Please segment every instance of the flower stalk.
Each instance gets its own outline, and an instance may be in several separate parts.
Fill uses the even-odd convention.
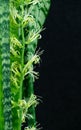
[[[34,83],[35,79],[38,75],[38,73],[34,71],[34,65],[40,62],[40,53],[36,52],[37,44],[39,39],[41,38],[40,33],[46,17],[48,10],[49,10],[50,0],[45,0],[47,4],[42,0],[7,0],[0,0],[0,14],[1,18],[0,23],[0,130],[21,130],[22,128],[23,123],[27,124],[24,130],[37,130],[36,110],[35,109],[39,102],[39,100],[35,94],[34,93]],[[42,18],[42,20],[39,19]]]

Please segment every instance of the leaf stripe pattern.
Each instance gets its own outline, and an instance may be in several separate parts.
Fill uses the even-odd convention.
[[[29,24],[29,30],[34,30],[34,32],[40,30],[43,26],[44,23],[50,7],[50,0],[40,0],[40,2],[39,2],[35,5],[32,7],[31,5],[29,9],[30,15],[32,15],[33,16],[36,22],[35,23],[37,24],[32,25],[32,23]],[[26,47],[31,50],[30,52],[32,56],[32,53],[34,53],[37,46],[37,40],[38,42],[37,38],[36,40],[31,43],[33,44],[30,44]]]
[[[1,19],[0,23],[1,33],[2,37],[1,44],[1,56],[2,60],[1,58],[2,62],[2,77],[3,93],[3,105],[4,121],[4,130],[10,130],[14,129],[12,127],[12,121],[11,106],[11,99],[10,84],[10,48],[9,33],[9,27],[10,29],[9,24],[9,0],[0,0],[0,21]]]
[[[0,116],[1,118],[2,117],[1,119],[0,117],[0,125],[0,130],[3,130],[3,126],[4,120],[3,122],[3,105],[2,100],[3,96],[2,87],[2,66],[1,53],[1,43],[2,39],[1,30],[2,32],[1,27],[1,22],[2,24],[1,20],[1,18],[0,21]],[[2,17],[1,8],[1,4],[0,2],[0,19],[1,17]]]
[[[30,13],[35,19],[37,25],[35,26],[41,28],[43,25],[45,21],[46,17],[47,16],[50,5],[50,0],[40,0],[42,1],[38,0],[41,1],[37,4],[33,6],[33,8],[31,6],[30,9],[31,11],[31,7],[32,9],[32,11]]]

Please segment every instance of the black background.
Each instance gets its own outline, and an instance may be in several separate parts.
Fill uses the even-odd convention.
[[[81,130],[81,0],[52,0],[51,2],[51,6],[47,19],[45,23],[46,30],[42,33],[42,38],[39,42],[39,46],[44,52],[42,56],[41,57],[41,63],[39,68],[38,66],[38,70],[40,74],[40,76],[39,80],[37,80],[35,84],[35,88],[36,94],[42,96],[43,103],[39,103],[41,104],[37,107],[37,119],[39,123],[43,126],[43,130],[70,130],[68,129],[75,130]]]

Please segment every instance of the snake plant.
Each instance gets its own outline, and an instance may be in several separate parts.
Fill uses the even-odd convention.
[[[42,31],[44,22],[48,13],[48,12],[50,5],[50,0],[0,0],[0,130],[21,130],[23,123],[26,122],[27,124],[24,130],[37,130],[37,123],[36,119],[35,108],[39,102],[39,101],[38,97],[34,94],[34,85],[33,85],[35,80],[38,76],[38,73],[34,71],[34,65],[40,62],[40,58],[41,52],[37,51],[36,50],[38,41],[41,37],[40,32]]]

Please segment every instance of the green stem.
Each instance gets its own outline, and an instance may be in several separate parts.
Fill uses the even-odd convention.
[[[20,83],[20,96],[19,95],[20,99],[22,99],[22,86],[23,86],[23,79],[24,79],[22,71],[23,71],[23,67],[24,67],[24,51],[25,51],[25,37],[24,37],[24,29],[23,29],[23,25],[22,24],[21,31],[22,31],[22,46],[24,47],[22,48],[21,64],[22,68],[21,68],[21,83]],[[22,9],[22,12],[25,11]],[[23,24],[23,23],[22,23]]]
[[[29,109],[28,113],[32,115],[33,118],[29,119],[28,122],[28,126],[31,127],[35,125],[36,124],[36,120],[35,107],[33,106],[32,105]],[[28,89],[27,87],[28,91],[27,89],[28,93],[28,97],[30,98],[31,94],[34,94],[34,90],[33,79],[30,74],[28,77],[28,82],[27,80]]]
[[[23,22],[21,27],[22,37],[22,44],[23,48],[22,49],[21,62],[21,68],[22,66],[21,71],[21,77],[20,86],[19,99],[22,100],[22,90],[24,77],[22,71],[23,73],[24,62],[24,58],[25,44],[25,39],[24,35]],[[19,129],[17,130],[21,130],[22,118],[22,107],[20,110],[20,114],[19,125]],[[24,8],[22,4],[22,18],[24,13]]]

